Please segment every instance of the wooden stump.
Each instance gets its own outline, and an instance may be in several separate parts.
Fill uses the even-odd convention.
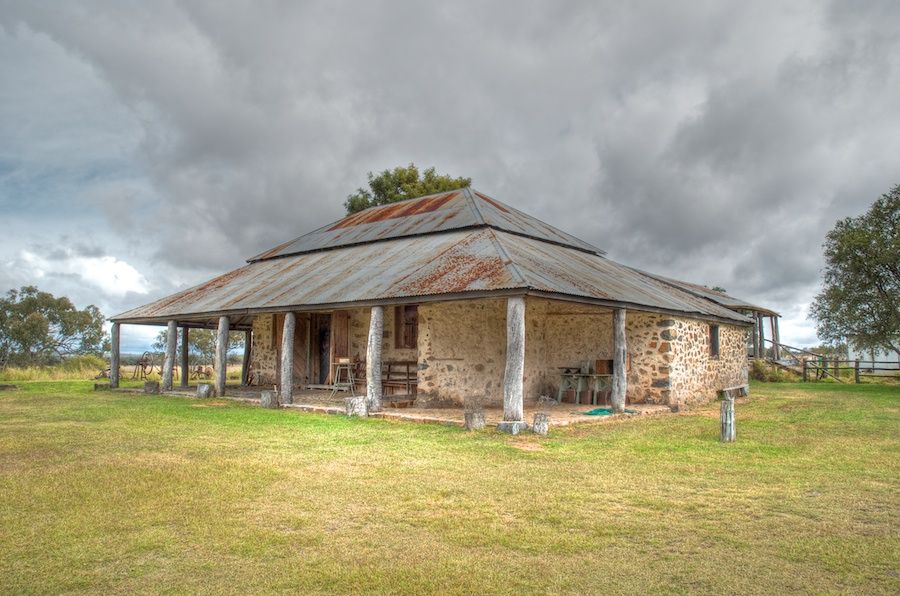
[[[346,414],[349,416],[362,416],[364,417],[368,415],[368,401],[366,396],[355,396],[351,397],[345,398],[345,402]]]
[[[471,431],[484,429],[486,425],[485,415],[483,411],[468,411],[464,413],[464,418],[465,428]]]
[[[144,385],[144,393],[151,394],[160,394],[160,383],[157,381],[146,381]]]
[[[734,397],[727,394],[721,398],[720,418],[721,428],[720,438],[721,442],[734,442],[736,438],[735,420]]]
[[[550,421],[550,415],[545,412],[539,412],[534,414],[534,419],[532,427],[532,431],[536,434],[542,435],[546,435],[549,433]]]
[[[196,397],[201,398],[207,398],[212,397],[213,389],[212,385],[208,384],[198,384],[197,388]]]
[[[261,407],[274,409],[279,407],[278,397],[276,392],[272,391],[261,391],[260,403]]]

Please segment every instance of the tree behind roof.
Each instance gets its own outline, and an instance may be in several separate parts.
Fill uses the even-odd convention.
[[[349,195],[344,204],[348,215],[375,206],[387,204],[432,194],[471,186],[471,178],[455,177],[446,174],[438,175],[434,167],[426,169],[421,174],[415,164],[411,163],[406,167],[397,167],[392,170],[385,170],[376,176],[372,172],[368,173],[368,189],[360,187],[355,193]]]

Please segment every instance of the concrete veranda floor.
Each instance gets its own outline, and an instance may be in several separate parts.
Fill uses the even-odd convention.
[[[635,416],[670,413],[669,406],[650,404],[627,404],[626,409],[634,412],[615,416],[587,416],[585,412],[604,405],[595,406],[584,404],[561,403],[540,409],[536,404],[525,403],[525,421],[530,424],[537,412],[542,411],[549,413],[551,426],[566,426],[574,424],[591,424]],[[464,426],[464,409],[458,408],[391,407],[387,401],[382,411],[369,416],[373,417],[419,423],[431,423],[458,426]],[[294,391],[293,404],[281,406],[286,409],[333,414],[345,414],[345,399],[349,396],[349,392],[337,392],[334,396],[330,390],[307,389]],[[226,398],[254,403],[258,403],[263,388],[251,386],[227,385]],[[494,426],[502,420],[502,407],[486,407],[484,411],[487,426]],[[189,385],[186,389],[177,385],[171,394],[190,396],[196,396],[196,385]]]

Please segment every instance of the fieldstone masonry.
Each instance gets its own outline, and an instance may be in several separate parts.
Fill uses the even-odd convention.
[[[394,307],[384,307],[383,361],[418,361],[418,407],[462,407],[467,396],[484,396],[484,406],[502,406],[506,343],[506,299],[483,299],[479,300],[426,303],[419,305],[418,349],[397,349],[394,345]],[[710,357],[709,321],[629,310],[626,316],[627,353],[631,364],[627,374],[627,398],[630,403],[653,403],[679,406],[711,401],[719,389],[747,383],[746,327],[720,323],[720,357]],[[556,396],[560,366],[575,366],[613,357],[612,311],[602,307],[528,297],[526,301],[525,401],[532,403],[542,394]],[[263,385],[275,382],[276,350],[269,349],[273,315],[261,315],[254,320],[252,365]],[[369,308],[350,309],[350,357],[364,358],[368,336]],[[299,334],[296,341],[306,342],[306,334]]]

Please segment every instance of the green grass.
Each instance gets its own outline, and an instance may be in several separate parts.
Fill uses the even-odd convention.
[[[737,404],[737,444],[719,444],[717,405],[684,414],[553,431],[550,437],[508,437],[492,432],[471,434],[452,428],[267,410],[231,402],[94,392],[90,382],[33,382],[0,396],[0,592],[360,592],[705,592],[709,593],[900,592],[900,394],[897,387],[782,384],[754,384],[752,399]]]

